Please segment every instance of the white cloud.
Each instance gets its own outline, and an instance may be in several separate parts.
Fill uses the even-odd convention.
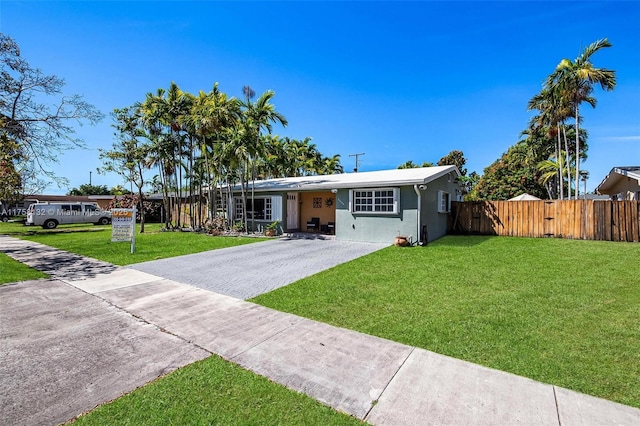
[[[616,142],[633,142],[635,141],[640,142],[640,135],[636,135],[638,136],[617,136],[605,137],[601,138],[602,140]]]

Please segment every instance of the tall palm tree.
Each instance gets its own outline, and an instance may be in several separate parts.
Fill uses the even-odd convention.
[[[171,220],[171,209],[170,200],[168,196],[169,182],[172,170],[169,166],[169,153],[166,135],[161,116],[161,110],[158,106],[159,102],[165,95],[166,91],[160,87],[155,94],[150,92],[146,94],[145,100],[137,105],[140,112],[142,125],[147,133],[147,138],[151,141],[152,148],[149,153],[148,166],[150,168],[157,167],[159,179],[163,197],[163,202],[165,227],[169,227]]]
[[[234,98],[229,98],[219,90],[218,83],[215,83],[212,90],[208,94],[201,91],[198,96],[194,98],[191,109],[185,121],[189,129],[194,133],[198,143],[198,148],[203,158],[204,164],[203,170],[206,176],[206,182],[209,189],[209,217],[213,218],[215,214],[215,186],[217,186],[215,172],[221,168],[213,162],[213,153],[216,145],[222,144],[221,135],[228,127],[233,126],[240,116],[240,102]]]
[[[265,91],[254,103],[249,96],[252,91],[246,85],[245,90],[246,100],[243,105],[244,107],[244,115],[245,139],[247,146],[248,159],[252,175],[252,189],[251,193],[252,203],[254,207],[255,161],[258,156],[262,156],[265,152],[265,148],[260,136],[263,129],[271,135],[272,129],[272,125],[278,123],[284,127],[289,123],[283,115],[276,111],[275,105],[270,102],[275,95],[275,91],[269,90]],[[253,214],[252,216],[252,226],[253,224]]]
[[[145,101],[141,104],[142,120],[152,137],[157,152],[155,161],[159,167],[164,184],[163,197],[165,201],[166,217],[165,225],[169,227],[173,225],[172,212],[173,214],[172,200],[168,195],[168,188],[173,187],[179,193],[182,187],[182,172],[185,164],[182,158],[188,155],[187,139],[183,127],[183,121],[190,108],[190,99],[173,81],[168,90],[159,89],[155,95],[148,92]],[[180,194],[177,195],[177,207],[180,212]],[[176,226],[180,226],[180,215],[178,215]]]
[[[563,104],[558,92],[544,87],[541,92],[533,97],[528,104],[528,110],[539,110],[540,114],[532,118],[529,124],[528,135],[534,135],[539,134],[538,130],[545,129],[544,132],[548,138],[549,143],[555,139],[554,146],[555,157],[558,158],[559,154],[562,149],[561,138],[561,127],[570,114],[570,109],[566,107],[566,102]],[[559,199],[564,199],[564,193],[562,185],[559,192]],[[558,168],[558,180],[562,182],[562,169]],[[565,147],[567,154],[568,156],[568,151]]]
[[[591,57],[600,49],[611,47],[611,43],[606,38],[597,41],[588,46],[574,61],[563,59],[558,65],[554,73],[550,75],[546,84],[553,89],[558,89],[569,102],[573,110],[575,123],[576,159],[575,181],[579,184],[580,168],[579,164],[580,154],[579,109],[582,102],[586,102],[595,108],[596,99],[591,96],[594,85],[599,85],[604,91],[610,91],[614,89],[616,84],[616,78],[615,71],[602,68],[596,68],[591,61]],[[579,194],[578,184],[576,185],[576,198]]]

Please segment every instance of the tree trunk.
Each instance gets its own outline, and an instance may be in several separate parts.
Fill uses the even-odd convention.
[[[255,230],[255,192],[255,159],[253,160],[249,160],[251,161],[252,179],[251,193],[252,209],[252,213],[251,220],[252,228],[251,226],[252,231]]]
[[[579,185],[580,157],[580,153],[579,130],[579,108],[576,104],[575,111],[575,121],[576,143],[576,166],[575,179],[576,185],[575,200],[579,199]]]
[[[165,228],[168,229],[171,221],[171,203],[168,195],[169,185],[169,181],[167,175],[166,177],[164,160],[161,159],[159,168],[160,178],[162,185],[162,194],[163,198],[164,216]]]
[[[242,222],[245,228],[245,232],[249,233],[248,232],[247,215],[246,190],[245,192],[245,172],[244,167],[241,166],[240,171],[241,197],[242,197],[243,209]]]
[[[571,201],[571,180],[572,182],[570,167],[570,155],[569,151],[567,138],[566,133],[566,129],[564,125],[563,128],[563,136],[565,144],[565,155],[566,159],[565,162],[565,166],[567,169],[568,184],[567,193],[567,199]]]
[[[143,200],[143,193],[142,188],[144,187],[144,183],[143,172],[142,167],[140,163],[138,163],[138,172],[140,176],[139,186],[137,181],[136,184],[138,188],[140,211],[140,233],[144,233],[145,220],[145,216]]]
[[[177,209],[177,227],[180,228],[182,227],[182,168],[180,163],[181,157],[178,152],[174,158],[175,164],[176,170],[175,168],[176,193],[177,195],[176,200],[178,208]]]
[[[193,151],[193,140],[191,136],[188,136],[189,144],[189,160],[187,174],[189,193],[190,224],[192,229],[196,229],[196,222],[198,218],[197,211],[194,213],[195,204],[194,183],[194,174]]]
[[[562,200],[564,199],[564,193],[563,176],[562,163],[560,158],[562,154],[561,153],[561,134],[560,136],[561,128],[561,124],[558,120],[557,127],[557,134],[556,155],[556,159],[558,163],[558,183],[559,199]]]

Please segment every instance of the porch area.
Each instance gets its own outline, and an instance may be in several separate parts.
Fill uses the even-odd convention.
[[[284,234],[295,235],[299,238],[304,238],[308,239],[315,235],[319,238],[322,236],[335,236],[336,199],[335,194],[329,191],[321,192],[300,192],[287,194],[287,227]]]

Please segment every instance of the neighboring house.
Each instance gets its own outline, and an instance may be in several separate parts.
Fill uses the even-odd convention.
[[[11,206],[12,215],[26,215],[26,209],[32,204],[39,202],[70,202],[68,203],[89,202],[95,203],[102,209],[106,209],[109,203],[114,197],[113,195],[108,195],[100,196],[94,195],[86,196],[64,195],[31,194],[23,196],[21,201]]]
[[[24,214],[26,214],[26,209],[32,204],[39,202],[70,202],[68,203],[77,202],[90,202],[94,201],[87,196],[54,195],[40,194],[32,194],[28,195],[24,195],[22,202],[20,203],[24,209]]]
[[[627,167],[614,167],[598,186],[594,191],[598,194],[604,194],[609,195],[612,200],[640,200],[640,166],[629,166]]]
[[[251,199],[251,182],[247,196],[247,213],[250,228],[261,229],[275,221],[279,221],[284,232],[306,231],[333,233],[338,240],[393,243],[396,236],[406,236],[414,243],[434,240],[446,235],[451,202],[462,200],[462,187],[458,180],[460,173],[455,166],[432,167],[272,179],[254,182],[255,195],[253,205]],[[236,221],[243,217],[240,188],[237,184],[232,189],[234,197],[232,203],[227,203],[228,214]]]
[[[87,197],[92,201],[98,204],[98,206],[102,209],[107,209],[108,205],[115,199],[113,198],[117,198],[120,196],[108,195],[91,195]]]

